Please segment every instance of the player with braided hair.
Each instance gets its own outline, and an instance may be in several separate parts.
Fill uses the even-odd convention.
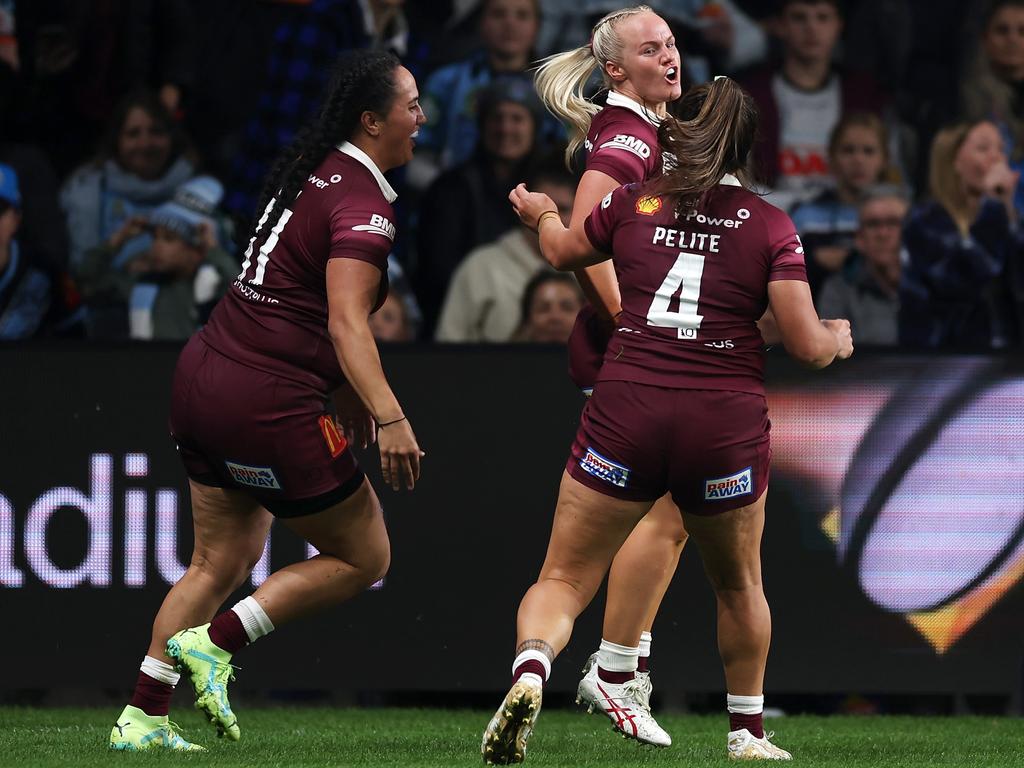
[[[169,702],[180,673],[189,676],[199,707],[222,735],[237,741],[241,734],[226,694],[235,652],[289,621],[345,601],[379,580],[389,566],[390,547],[379,501],[348,446],[378,442],[383,479],[395,489],[412,489],[419,475],[422,453],[408,419],[385,378],[368,319],[387,298],[387,259],[395,234],[391,204],[396,196],[383,174],[409,161],[423,116],[414,77],[389,53],[360,51],[340,58],[320,114],[279,157],[267,179],[261,217],[246,250],[241,272],[205,328],[191,338],[180,356],[173,380],[170,428],[189,477],[195,535],[192,563],[161,604],[133,698],[116,722],[108,744],[115,749],[203,749],[178,736],[168,719]],[[215,617],[224,600],[245,582],[261,555],[274,516],[318,550],[318,556],[273,572],[254,593]],[[332,392],[338,419],[327,407]]]

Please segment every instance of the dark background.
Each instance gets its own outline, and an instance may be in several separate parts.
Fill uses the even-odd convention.
[[[360,457],[384,503],[392,540],[393,562],[384,587],[316,618],[285,627],[241,654],[243,688],[474,692],[504,690],[513,653],[515,609],[542,562],[561,471],[583,400],[564,376],[564,351],[553,347],[384,347],[385,367],[426,452],[422,480],[414,492],[397,494],[381,487],[375,451]],[[179,496],[179,558],[186,562],[191,544],[185,478],[164,425],[177,345],[78,346],[55,343],[0,347],[0,493],[14,509],[13,531],[0,501],[0,570],[12,559],[25,578],[21,588],[0,587],[6,630],[0,633],[0,651],[9,662],[0,678],[0,691],[61,686],[71,673],[77,688],[128,685],[148,642],[151,620],[167,588],[154,566],[152,534],[153,498],[158,488],[176,488]],[[936,693],[1009,695],[1020,687],[1024,646],[1024,589],[1019,583],[947,653],[939,656],[901,616],[883,611],[863,595],[854,575],[838,565],[835,548],[819,527],[830,493],[782,471],[773,472],[763,556],[766,591],[773,610],[773,643],[765,688],[778,693]],[[113,460],[111,585],[50,588],[33,576],[23,550],[25,516],[40,494],[59,485],[89,491],[89,456],[107,452]],[[653,665],[662,694],[720,691],[723,683],[715,642],[713,596],[703,575],[696,548],[688,547],[655,627]],[[920,373],[922,359],[867,353],[820,373],[803,372],[772,352],[769,356],[770,392],[805,393],[810,413],[819,394],[853,388],[899,372]],[[142,487],[150,498],[147,587],[124,587],[124,489]],[[599,643],[602,596],[578,621],[573,641],[556,664],[551,686],[556,692],[574,689],[580,665]],[[55,513],[48,528],[47,549],[56,565],[73,569],[84,557],[85,527],[81,513],[66,509]],[[303,556],[303,544],[276,526],[271,538],[273,569]],[[148,478],[125,478],[123,455],[139,451],[150,457]],[[995,368],[1016,374],[1018,362],[997,360]]]

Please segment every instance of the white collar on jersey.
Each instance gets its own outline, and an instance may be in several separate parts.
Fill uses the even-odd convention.
[[[662,120],[662,118],[636,101],[622,94],[615,91],[609,91],[606,103],[607,105],[629,109],[655,126],[659,126]]]
[[[362,150],[350,142],[346,141],[336,147],[339,151],[350,156],[358,161],[368,169],[374,177],[378,184],[382,193],[389,204],[394,202],[397,198],[397,194],[388,182],[382,173],[370,157]]]
[[[726,173],[722,178],[718,184],[733,186],[742,186],[742,184],[736,176],[732,174]]]

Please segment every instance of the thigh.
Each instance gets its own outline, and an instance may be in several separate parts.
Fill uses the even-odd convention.
[[[763,494],[768,484],[771,453],[766,401],[763,396],[729,391],[678,390],[671,422],[676,425],[669,445],[668,482],[672,498],[682,511],[693,515],[714,515],[751,504]]]
[[[684,513],[684,521],[687,531],[700,549],[706,572],[715,590],[744,589],[761,583],[760,545],[764,527],[765,492],[751,504],[729,510],[712,516]]]
[[[322,552],[339,558],[357,567],[376,565],[383,558],[387,559],[390,554],[388,537],[380,503],[369,481],[364,478],[358,489],[343,501],[314,514],[280,519],[284,525]]]
[[[595,591],[606,573],[614,556],[637,523],[650,509],[652,502],[624,500],[598,492],[580,483],[567,473],[563,473],[548,550],[540,577],[560,579]]]
[[[257,501],[244,492],[220,487],[211,487],[190,480],[194,534],[195,538],[193,565],[205,564],[216,568],[230,565],[232,569],[240,567],[251,567],[261,557],[273,518]]]

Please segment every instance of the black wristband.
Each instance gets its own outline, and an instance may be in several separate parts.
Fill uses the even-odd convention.
[[[395,424],[407,419],[407,417],[403,415],[401,418],[391,421],[384,423],[378,422],[378,428],[381,428]]]

